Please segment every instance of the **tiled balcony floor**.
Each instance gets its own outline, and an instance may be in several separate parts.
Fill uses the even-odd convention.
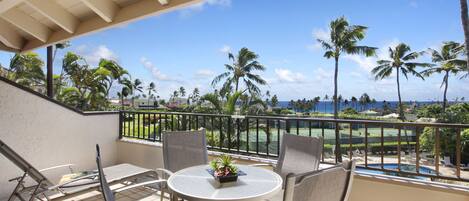
[[[116,194],[116,201],[160,201],[160,191],[157,191],[153,189],[145,187],[140,187],[138,188],[132,189]],[[96,191],[92,192],[82,195],[67,199],[65,200],[68,201],[102,201],[104,200],[101,193]],[[166,193],[164,199],[162,200],[169,201],[169,194]]]

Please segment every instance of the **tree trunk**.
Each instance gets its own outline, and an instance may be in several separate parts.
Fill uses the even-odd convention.
[[[444,91],[443,104],[443,111],[444,113],[447,105],[448,100],[447,102],[447,92],[449,80],[449,71],[446,71],[445,78],[444,76],[445,82],[444,80],[445,87]]]
[[[398,96],[398,102],[399,118],[400,120],[404,121],[405,119],[402,103],[401,95],[400,90],[400,82],[399,78],[400,74],[400,68],[397,68],[396,73],[397,88]]]
[[[334,102],[334,118],[337,119],[338,119],[338,72],[339,58],[337,57],[335,57],[335,64],[334,83],[334,98],[333,96]],[[336,141],[335,146],[335,153],[336,159],[338,162],[342,162],[341,149],[340,144],[340,140],[339,125],[337,122],[335,125],[335,137]]]
[[[402,101],[400,91],[400,82],[399,78],[400,74],[400,68],[397,68],[396,73],[397,88],[398,94],[398,103],[399,115],[399,119],[404,122],[405,121],[405,117],[403,109]],[[410,148],[410,143],[409,138],[407,133],[407,129],[404,129],[404,132],[407,145],[409,154],[410,154],[411,149]],[[418,140],[420,139],[415,139]],[[416,154],[418,154],[417,152]]]
[[[338,59],[340,58],[336,57],[335,60],[335,65],[334,82],[334,94],[333,98],[334,106],[334,118],[337,119],[338,117]]]
[[[469,28],[468,11],[467,0],[460,0],[461,16],[461,20],[464,33],[465,40],[466,56],[467,63],[469,63]]]

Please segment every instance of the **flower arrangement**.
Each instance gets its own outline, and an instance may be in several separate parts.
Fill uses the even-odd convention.
[[[231,156],[227,155],[223,155],[220,157],[215,159],[210,162],[210,167],[211,167],[213,171],[213,175],[219,182],[223,182],[236,181],[237,179],[238,173],[238,169],[233,163]]]

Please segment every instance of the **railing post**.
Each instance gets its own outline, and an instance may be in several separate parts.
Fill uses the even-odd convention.
[[[119,111],[119,139],[122,139],[123,137],[123,132],[122,134],[123,130],[123,112],[121,111]]]

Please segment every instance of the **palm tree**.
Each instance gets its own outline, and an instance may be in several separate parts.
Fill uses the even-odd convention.
[[[464,33],[465,41],[466,63],[469,63],[469,26],[468,11],[467,0],[460,0],[461,16],[461,20]],[[469,68],[465,69],[469,71]]]
[[[449,77],[451,74],[455,75],[463,71],[465,66],[467,66],[467,61],[462,59],[458,58],[463,51],[464,50],[464,46],[456,42],[451,41],[449,42],[445,42],[439,51],[433,49],[429,49],[432,58],[432,62],[436,63],[437,65],[429,67],[429,68],[421,72],[425,76],[429,76],[435,73],[443,73],[444,75],[442,83],[440,87],[444,86],[443,103],[443,113],[445,110],[448,102],[447,97],[447,92],[449,81]]]
[[[378,66],[374,67],[371,72],[375,75],[375,80],[383,79],[387,78],[391,76],[394,69],[396,73],[397,90],[398,94],[399,108],[399,118],[403,121],[405,120],[400,89],[400,74],[404,75],[407,80],[409,73],[424,80],[424,77],[420,73],[416,71],[416,67],[426,67],[431,66],[431,64],[414,62],[423,52],[411,52],[411,48],[407,45],[403,43],[401,43],[394,48],[389,47],[389,54],[390,60],[381,60],[377,61]]]
[[[103,110],[108,104],[105,80],[109,79],[109,71],[102,68],[90,68],[86,63],[83,58],[73,53],[69,52],[64,57],[62,64],[62,68],[64,69],[65,75],[72,85],[71,87],[66,89],[64,93],[67,94],[61,94],[66,100],[70,100],[69,104],[82,110]]]
[[[365,34],[367,27],[359,25],[350,25],[344,16],[330,22],[330,35],[328,41],[321,39],[317,39],[318,41],[326,51],[324,55],[327,59],[333,58],[335,62],[334,81],[334,94],[333,98],[334,102],[334,118],[338,119],[338,79],[339,59],[342,54],[363,54],[366,56],[371,56],[375,55],[375,51],[377,48],[373,47],[357,45],[357,42],[365,38]],[[340,138],[339,129],[337,125],[335,131],[336,143],[336,147],[341,147],[340,146]],[[336,155],[338,158],[339,162],[341,162],[341,158],[340,149],[338,148],[336,150]]]
[[[350,25],[344,16],[330,22],[330,35],[328,41],[321,39],[317,39],[318,41],[326,51],[324,55],[327,59],[333,58],[335,62],[334,87],[334,94],[333,98],[334,102],[334,118],[338,118],[338,77],[339,59],[342,54],[362,54],[366,56],[371,56],[375,55],[375,51],[377,48],[373,47],[357,45],[357,42],[365,38],[365,34],[367,27],[359,25]]]
[[[240,92],[236,92],[232,95],[228,94],[226,98],[227,101],[223,101],[219,94],[211,93],[206,94],[200,98],[203,101],[207,101],[211,103],[218,114],[226,114],[230,115],[234,114],[236,105],[236,103],[241,96],[243,94]]]
[[[320,96],[315,96],[317,97],[314,97],[312,101],[311,101],[313,105],[313,109],[315,113],[317,110],[317,106],[320,101],[321,97],[320,99]]]
[[[23,54],[15,54],[10,60],[10,66],[9,64],[10,71],[8,77],[14,81],[22,85],[29,87],[34,87],[43,86],[45,79],[45,75],[43,71],[44,62],[40,58],[38,54],[31,52]]]
[[[375,109],[375,105],[377,102],[375,98],[374,97],[371,101],[372,109]]]
[[[200,92],[198,88],[196,88],[198,87],[194,88],[192,94],[190,95],[190,99],[192,103],[194,103],[199,104],[200,96]],[[189,99],[188,100],[189,102]]]
[[[148,104],[147,104],[149,107],[150,103],[150,99],[154,97],[153,93],[156,93],[156,86],[154,82],[150,82],[150,83],[147,89],[148,91]]]
[[[271,100],[271,106],[275,108],[278,104],[278,99],[277,95],[273,95],[272,99]]]
[[[366,93],[364,93],[364,95],[363,93],[359,99],[359,102],[362,107],[362,111],[365,110],[369,109],[368,108],[367,106],[371,101],[371,100],[368,94]]]
[[[186,94],[185,88],[181,86],[179,89],[179,94],[182,96],[180,97],[184,97]]]
[[[141,92],[139,93],[143,92],[143,86],[142,86],[143,84],[141,80],[139,79],[135,79],[132,84],[132,106],[134,109],[135,105],[135,101],[136,97],[137,99],[141,96],[138,94],[135,93],[137,92]]]
[[[120,98],[121,104],[121,109],[124,110],[124,98],[125,98],[131,94],[133,93],[133,86],[132,81],[126,78],[124,78],[124,79],[120,81],[120,83],[122,86],[122,87],[121,91],[117,93],[118,97]]]
[[[327,113],[327,101],[329,100],[329,96],[326,94],[323,99],[324,101],[324,113]]]
[[[341,96],[340,94],[337,100],[338,102],[338,109],[340,112],[341,108],[340,110],[341,103],[343,100],[342,94]]]
[[[179,96],[179,92],[177,90],[173,91],[173,92],[170,99],[174,100],[172,101],[174,102],[176,98],[180,97]]]
[[[115,61],[106,59],[101,59],[98,65],[98,68],[103,68],[100,70],[104,70],[104,69],[108,71],[109,76],[107,76],[105,80],[106,86],[106,94],[109,94],[110,89],[111,89],[113,84],[116,80],[119,82],[123,79],[125,75],[129,75],[129,73]]]
[[[246,85],[246,89],[252,94],[258,95],[260,93],[260,89],[256,84],[263,85],[267,82],[258,75],[253,73],[254,69],[255,70],[265,71],[265,67],[257,61],[258,55],[248,49],[244,47],[238,53],[235,57],[232,53],[228,53],[228,57],[232,64],[224,64],[227,71],[215,77],[212,82],[212,86],[216,86],[221,80],[226,79],[224,83],[221,91],[225,93],[232,90],[231,89],[233,83],[235,86],[235,92],[238,92],[240,81],[241,81]]]
[[[351,98],[352,105],[356,106],[355,107],[355,110],[358,110],[357,105],[357,98],[353,96]]]

